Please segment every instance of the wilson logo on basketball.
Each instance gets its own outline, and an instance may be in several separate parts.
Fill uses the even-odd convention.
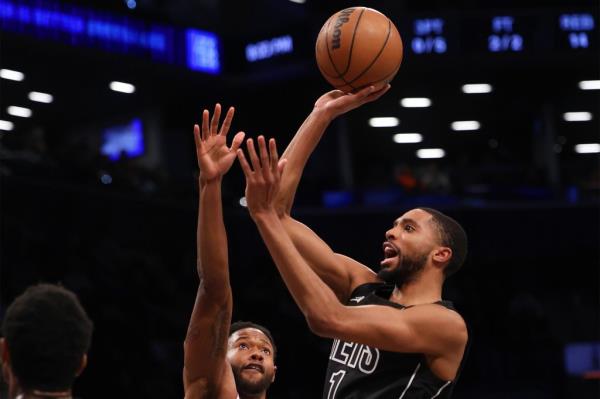
[[[348,22],[350,15],[354,12],[355,8],[349,8],[340,12],[338,17],[334,26],[334,31],[332,35],[332,49],[336,49],[340,48],[341,44],[341,35],[342,33],[341,28],[343,24]]]

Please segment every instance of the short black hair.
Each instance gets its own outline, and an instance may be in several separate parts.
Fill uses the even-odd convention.
[[[252,328],[260,330],[264,334],[266,335],[270,342],[273,348],[274,356],[277,352],[277,350],[275,342],[271,333],[267,328],[261,325],[252,322],[246,321],[238,321],[233,323],[232,323],[230,328],[229,337],[237,331],[248,328]]]
[[[467,247],[468,243],[466,233],[460,224],[452,218],[434,209],[428,208],[418,208],[432,215],[432,219],[439,233],[441,244],[448,247],[452,250],[452,257],[449,263],[444,270],[445,277],[448,277],[460,269],[464,262],[467,254]]]
[[[34,389],[48,391],[58,391],[70,389],[75,379],[83,357],[90,347],[93,324],[74,293],[58,285],[46,284],[38,284],[28,288],[8,307],[2,326],[2,332],[9,350],[12,370],[23,389]]]

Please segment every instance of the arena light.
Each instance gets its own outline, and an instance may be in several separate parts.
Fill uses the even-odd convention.
[[[29,93],[28,97],[31,101],[43,103],[52,103],[53,101],[53,96],[47,93],[33,91]]]
[[[398,126],[400,122],[398,118],[394,117],[372,117],[374,118],[370,118],[368,122],[371,127],[394,127]]]
[[[306,0],[289,0],[292,2],[299,4],[304,4]]]
[[[417,143],[422,142],[423,138],[421,134],[417,133],[398,133],[393,136],[393,139],[395,143],[403,144],[408,143]]]
[[[452,130],[457,131],[470,131],[479,130],[481,126],[480,122],[472,120],[468,120],[470,121],[455,121],[451,123],[451,126]]]
[[[430,107],[432,103],[432,102],[429,98],[421,97],[414,97],[410,98],[404,98],[400,100],[400,104],[402,107],[409,108],[423,108]]]
[[[25,76],[22,72],[17,71],[8,69],[0,69],[0,78],[10,80],[16,81],[20,81],[24,80]]]
[[[589,112],[567,112],[563,114],[563,119],[568,122],[579,122],[590,121],[592,118],[592,114]]]
[[[114,81],[109,84],[110,89],[114,91],[123,93],[130,94],[135,92],[135,86],[131,84],[123,82],[118,81]]]
[[[418,158],[425,159],[431,159],[442,158],[445,156],[445,152],[443,149],[439,148],[426,148],[424,149],[419,149],[416,154]]]
[[[578,85],[581,90],[600,90],[600,80],[587,80],[583,81],[579,81]]]
[[[239,204],[243,207],[247,207],[247,202],[246,197],[242,197],[241,199],[240,197]]]
[[[0,120],[0,130],[7,131],[12,131],[14,127],[14,125],[12,122],[4,120]]]
[[[32,113],[31,109],[23,107],[15,106],[9,106],[7,109],[7,113],[10,115],[18,117],[27,118],[31,117]]]
[[[574,148],[576,153],[582,154],[599,153],[600,153],[600,143],[586,143],[582,144],[576,144]]]
[[[462,86],[462,89],[463,93],[468,94],[477,94],[488,93],[492,92],[493,88],[490,84],[481,83],[479,84],[466,84]]]

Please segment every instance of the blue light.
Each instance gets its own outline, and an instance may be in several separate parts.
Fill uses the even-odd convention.
[[[127,0],[127,2],[126,3],[128,8],[133,10],[134,9],[136,8],[137,4],[135,0]]]
[[[559,19],[560,28],[564,31],[590,31],[595,28],[595,24],[594,15],[587,13],[582,14],[560,14]]]
[[[587,33],[583,32],[572,32],[570,33],[569,34],[569,43],[570,47],[574,49],[581,48],[588,48],[589,46],[589,42]]]
[[[524,41],[522,36],[518,34],[505,34],[503,35],[490,35],[488,38],[488,47],[489,51],[494,52],[521,52],[524,48]]]
[[[272,39],[249,44],[245,47],[246,61],[253,62],[273,57],[279,55],[293,52],[293,38],[289,35],[280,37],[276,37]]]
[[[219,42],[218,38],[214,33],[192,29],[186,29],[186,59],[188,68],[193,70],[217,74],[220,72]]]
[[[68,6],[49,0],[0,0],[0,29],[30,35],[42,39],[60,40],[67,43],[99,48],[113,52],[149,56],[156,61],[180,64],[193,70],[211,73],[220,73],[219,39],[216,34],[193,29],[182,29],[152,24],[144,21],[83,8]],[[137,5],[136,0],[126,0],[128,6]]]
[[[142,155],[144,151],[144,140],[142,123],[140,119],[134,118],[129,124],[122,126],[116,126],[105,129],[102,135],[102,143],[100,152],[108,157],[110,160],[115,161],[121,158],[122,156],[131,157]]]
[[[443,34],[444,20],[440,18],[428,18],[426,19],[416,19],[414,23],[414,33],[420,36],[434,34]]]

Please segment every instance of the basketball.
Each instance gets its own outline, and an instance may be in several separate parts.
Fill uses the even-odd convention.
[[[390,82],[398,72],[403,58],[403,44],[399,33],[396,27],[389,18],[375,9],[364,7],[352,7],[340,11],[331,16],[324,24],[318,35],[315,47],[317,65],[324,78],[336,88],[346,92],[355,92],[368,85],[375,85],[377,89]]]

